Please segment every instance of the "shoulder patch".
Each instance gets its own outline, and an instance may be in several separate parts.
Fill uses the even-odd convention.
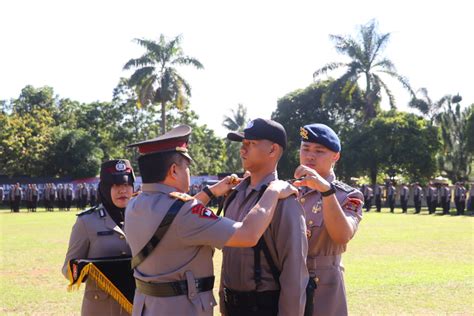
[[[214,219],[218,219],[218,217],[214,214],[212,210],[209,209],[202,204],[196,204],[192,209],[192,214],[196,214],[197,215],[201,218],[206,218],[216,220]]]
[[[356,212],[359,207],[363,204],[362,200],[361,200],[357,198],[351,198],[351,197],[347,199],[347,200],[342,206],[343,209],[350,211]]]
[[[351,192],[355,190],[354,188],[340,181],[336,181],[338,180],[332,182],[336,189],[338,189],[347,193]]]
[[[193,197],[185,193],[177,192],[172,192],[168,194],[170,195],[169,196],[175,199],[178,199],[183,201],[186,202],[194,199]]]
[[[91,214],[92,213],[98,209],[98,205],[97,205],[93,207],[82,211],[79,213],[75,215],[77,216],[82,216],[87,214]]]

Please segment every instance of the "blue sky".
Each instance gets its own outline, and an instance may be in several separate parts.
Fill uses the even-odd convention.
[[[132,42],[133,37],[157,39],[161,33],[169,37],[182,34],[185,53],[199,59],[205,66],[205,70],[183,69],[183,73],[193,87],[191,106],[199,114],[201,123],[205,123],[221,135],[226,134],[221,125],[224,115],[241,103],[248,107],[251,118],[268,117],[276,107],[277,99],[296,89],[305,87],[312,82],[312,73],[329,61],[345,61],[334,49],[328,34],[355,34],[357,26],[375,18],[379,23],[380,32],[392,32],[390,43],[384,54],[393,61],[401,74],[407,77],[414,88],[427,87],[433,100],[440,99],[443,95],[460,93],[466,105],[474,102],[474,91],[470,74],[474,71],[471,11],[468,1],[310,1],[143,1],[50,1],[17,0],[0,2],[0,99],[16,98],[25,85],[52,86],[58,95],[83,102],[111,100],[112,92],[120,77],[131,74],[121,70],[127,60],[142,53],[141,48]],[[406,109],[408,94],[395,82],[388,81],[397,98],[399,109]]]

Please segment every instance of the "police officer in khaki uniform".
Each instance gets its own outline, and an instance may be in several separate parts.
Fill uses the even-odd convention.
[[[187,151],[188,139],[192,129],[188,126],[182,125],[157,138],[130,145],[138,148],[140,154],[138,162],[143,182],[142,192],[127,205],[125,224],[125,230],[133,255],[132,264],[137,287],[134,298],[133,315],[212,315],[216,302],[212,292],[214,281],[214,276],[212,259],[214,248],[231,247],[250,247],[255,245],[270,222],[279,198],[284,198],[298,191],[284,181],[274,181],[264,193],[258,203],[240,223],[226,218],[217,217],[211,210],[204,206],[211,198],[224,195],[232,186],[231,176],[227,177],[211,187],[206,187],[193,198],[183,193],[188,192],[190,183],[189,166],[192,160]]]
[[[125,256],[130,256],[131,252],[125,238],[123,226],[125,208],[133,194],[134,172],[128,160],[113,160],[102,163],[101,167],[99,187],[99,192],[101,203],[95,207],[78,214],[77,220],[72,229],[62,273],[71,281],[68,271],[68,262],[73,259],[86,259]],[[88,277],[81,310],[81,315],[128,315],[113,298],[99,288],[96,282]]]
[[[299,199],[305,209],[308,241],[308,256],[307,263],[310,276],[315,279],[318,286],[314,296],[314,315],[328,316],[333,315],[339,316],[348,314],[343,275],[344,270],[341,260],[342,253],[346,251],[347,244],[353,237],[362,218],[363,196],[361,192],[335,179],[335,175],[333,169],[340,156],[341,147],[339,138],[331,128],[323,124],[310,124],[301,128],[300,164],[295,171],[294,177],[303,179],[294,182],[294,186],[301,187]]]
[[[377,212],[381,212],[382,202],[383,189],[381,185],[377,184],[375,186],[374,192],[375,198],[376,210]]]
[[[389,182],[387,186],[387,202],[391,213],[394,213],[395,203],[396,189],[392,182]]]
[[[230,316],[237,315],[289,315],[293,316],[302,315],[305,309],[306,294],[309,278],[306,266],[307,243],[304,211],[294,196],[279,201],[273,220],[256,247],[252,248],[223,248],[223,255],[220,298],[220,308],[222,313]],[[241,220],[255,204],[264,187],[278,178],[276,170],[278,162],[287,144],[286,132],[282,125],[274,121],[259,118],[250,122],[243,133],[232,132],[227,135],[228,140],[242,142],[240,154],[244,169],[250,172],[250,176],[237,186],[226,202],[225,217],[235,220]]]

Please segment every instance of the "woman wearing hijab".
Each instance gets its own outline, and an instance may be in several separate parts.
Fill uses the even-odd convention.
[[[127,205],[133,194],[134,173],[129,160],[111,160],[101,164],[100,180],[98,188],[99,204],[78,214],[70,236],[69,245],[62,271],[63,275],[72,282],[73,277],[69,262],[74,259],[88,259],[127,256],[131,256],[131,251],[126,241],[123,229],[124,213]],[[97,284],[92,278],[88,276],[81,310],[81,315],[126,315],[127,313],[110,295],[100,289]]]

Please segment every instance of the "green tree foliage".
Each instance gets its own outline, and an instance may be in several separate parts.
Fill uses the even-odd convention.
[[[171,103],[180,110],[185,102],[185,97],[191,95],[191,86],[179,73],[176,67],[179,66],[191,65],[198,69],[202,69],[203,65],[195,58],[185,55],[181,46],[181,39],[180,35],[168,41],[162,33],[158,42],[146,39],[135,39],[135,42],[146,49],[146,52],[139,58],[130,59],[124,66],[124,70],[135,69],[128,82],[130,86],[136,88],[138,96],[137,103],[138,107],[161,104],[161,133],[166,132],[166,115],[167,105]]]
[[[382,112],[366,126],[354,131],[343,149],[342,158],[346,165],[351,165],[358,175],[369,174],[372,182],[375,183],[378,174],[383,173],[387,174],[394,173],[412,181],[427,181],[436,171],[436,154],[440,148],[438,129],[427,121],[413,114],[393,110],[386,112]]]
[[[297,90],[290,93],[278,100],[277,109],[272,114],[272,119],[281,123],[286,128],[288,139],[288,146],[279,164],[279,175],[284,178],[292,178],[294,170],[299,163],[299,159],[298,152],[300,144],[300,127],[308,124],[317,123],[322,123],[327,125],[334,129],[341,137],[344,148],[344,143],[346,139],[345,134],[349,136],[351,131],[361,124],[361,110],[363,106],[363,100],[360,91],[356,88],[351,98],[340,95],[331,106],[320,101],[332,84],[331,80],[313,84],[304,89]]]
[[[96,138],[84,130],[80,129],[76,130],[72,129],[55,132],[55,139],[54,143],[46,157],[46,166],[45,170],[48,170],[49,175],[63,176],[77,178],[94,177],[98,175],[101,163],[104,156],[102,151],[96,144]]]
[[[224,171],[229,173],[234,172],[242,172],[242,166],[240,156],[240,143],[231,141],[225,138],[225,149],[226,163],[224,169]],[[231,116],[224,116],[224,120],[222,124],[227,130],[232,131],[243,131],[250,119],[247,114],[247,108],[239,103],[236,110],[231,110]]]
[[[463,110],[460,103],[461,99],[458,95],[448,99],[446,110],[439,115],[438,120],[441,131],[443,143],[442,151],[438,157],[440,168],[452,182],[456,182],[460,180],[467,180],[472,171],[473,153],[469,143],[472,142],[472,121],[473,105]]]
[[[360,26],[359,33],[355,38],[349,35],[330,35],[330,39],[334,42],[336,50],[340,53],[350,58],[350,62],[346,63],[340,62],[332,62],[315,71],[313,75],[315,79],[333,70],[341,68],[345,68],[345,73],[331,84],[330,88],[325,96],[325,102],[330,103],[334,103],[334,99],[340,97],[341,94],[351,96],[357,87],[357,84],[362,78],[365,82],[364,100],[365,98],[364,116],[367,121],[374,118],[380,110],[379,105],[383,90],[388,97],[391,107],[395,109],[395,98],[387,84],[382,80],[383,76],[387,76],[397,79],[413,96],[414,94],[406,78],[397,73],[395,66],[391,61],[381,54],[389,42],[390,33],[379,34],[375,20],[364,25]]]
[[[469,152],[470,154],[474,156],[474,104],[469,105],[470,111],[469,109],[470,114],[467,118],[466,127],[467,143],[467,147],[466,148]]]
[[[50,147],[53,142],[53,130],[54,120],[53,115],[55,110],[54,105],[53,90],[49,87],[44,87],[36,89],[30,86],[26,86],[22,91],[19,98],[8,103],[3,103],[1,123],[0,154],[1,159],[0,168],[0,173],[8,175],[26,175],[37,176],[42,174],[45,162],[44,158]]]
[[[200,126],[194,125],[190,140],[190,154],[193,159],[193,162],[191,166],[191,171],[193,175],[206,174],[215,175],[223,171],[225,161],[224,158],[225,149],[223,140],[216,136],[213,130],[209,129],[206,125]]]

